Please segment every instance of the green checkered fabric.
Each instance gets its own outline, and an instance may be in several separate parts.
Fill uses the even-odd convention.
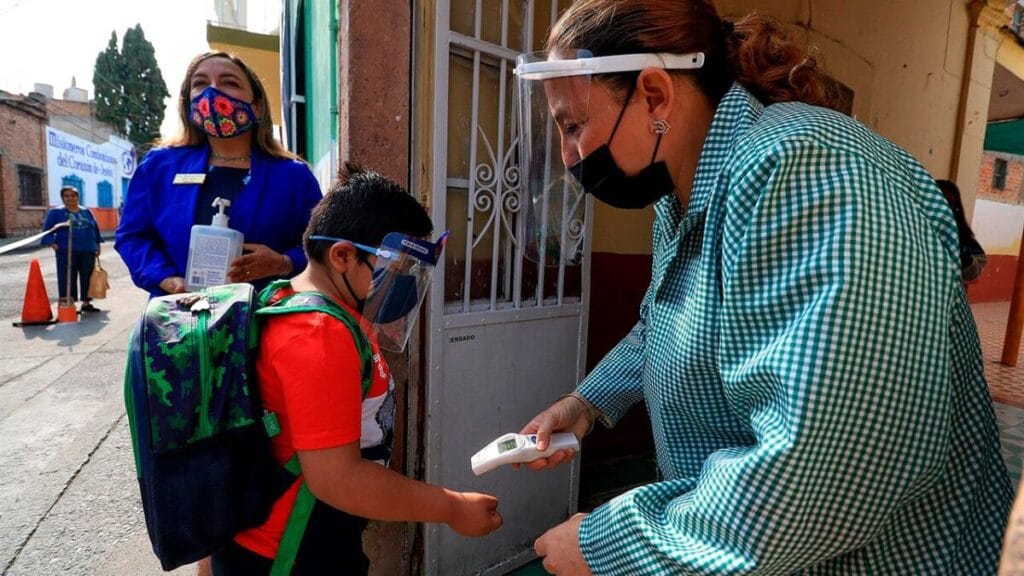
[[[656,204],[652,281],[641,307],[641,321],[578,388],[614,424],[633,403],[647,401],[662,481],[634,489],[598,508],[584,520],[579,533],[583,553],[594,574],[669,574],[994,575],[1013,490],[1001,458],[995,418],[984,377],[978,337],[960,279],[956,227],[945,201],[922,166],[901,149],[841,114],[801,104],[760,105],[745,89],[734,85],[719,106],[700,159],[690,202],[684,213],[674,196]]]

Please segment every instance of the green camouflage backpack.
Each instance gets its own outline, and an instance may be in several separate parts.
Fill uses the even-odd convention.
[[[363,365],[362,383],[364,399],[372,381],[372,351],[369,341],[352,316],[331,299],[318,293],[301,292],[279,297],[287,281],[274,282],[256,297],[250,284],[235,284],[212,287],[195,293],[171,295],[151,299],[132,336],[125,382],[125,397],[147,529],[154,549],[165,571],[206,557],[230,541],[238,532],[265,523],[275,500],[293,483],[299,472],[297,457],[282,467],[272,457],[269,438],[280,432],[275,415],[262,410],[255,381],[256,348],[259,342],[259,319],[274,315],[313,311],[323,312],[343,322],[352,331]],[[275,562],[275,573],[288,574],[299,542],[288,533],[301,535],[307,521],[312,495],[303,489]]]

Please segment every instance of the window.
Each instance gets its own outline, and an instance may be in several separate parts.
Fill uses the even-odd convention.
[[[104,208],[113,208],[113,193],[112,184],[108,181],[102,181],[97,184],[97,207]]]
[[[306,84],[307,52],[306,14],[309,8],[303,0],[285,0],[284,7],[287,22],[282,31],[282,84],[281,88],[284,112],[283,121],[287,149],[303,158],[307,157],[307,150],[310,136],[307,126]]]
[[[19,202],[19,207],[46,207],[47,203],[44,193],[42,174],[42,170],[35,167],[19,165],[17,168],[18,180]]]
[[[1005,159],[997,158],[994,161],[992,187],[993,190],[1003,190],[1006,184],[1008,165],[1007,161]]]

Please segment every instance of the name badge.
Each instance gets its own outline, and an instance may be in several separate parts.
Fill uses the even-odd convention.
[[[182,184],[186,185],[197,184],[203,184],[207,175],[203,173],[180,173],[175,175],[173,182],[173,184],[178,185]]]

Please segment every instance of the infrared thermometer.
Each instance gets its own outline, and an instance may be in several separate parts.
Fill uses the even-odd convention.
[[[473,472],[479,476],[500,466],[507,464],[531,462],[540,458],[546,457],[560,450],[567,449],[579,451],[579,443],[574,433],[551,433],[548,449],[542,451],[537,448],[537,434],[527,434],[507,433],[497,438],[471,457],[471,464]]]

